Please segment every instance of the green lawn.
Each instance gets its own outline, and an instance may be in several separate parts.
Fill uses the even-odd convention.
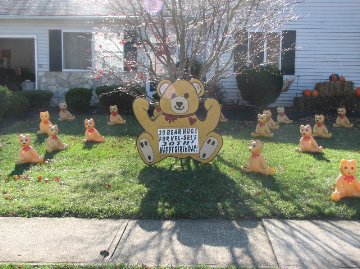
[[[214,163],[205,165],[189,161],[182,164],[180,160],[169,158],[152,167],[146,166],[141,160],[135,147],[136,136],[143,131],[133,116],[126,116],[127,124],[120,126],[106,126],[108,114],[93,115],[97,129],[106,137],[106,142],[101,144],[84,144],[82,140],[84,136],[83,120],[86,116],[78,116],[75,122],[59,122],[60,138],[70,146],[68,150],[52,154],[46,154],[46,158],[50,160],[48,164],[15,166],[19,147],[16,136],[20,133],[31,133],[34,148],[40,153],[45,153],[46,143],[46,135],[36,136],[39,122],[38,115],[25,120],[14,121],[2,127],[0,142],[4,147],[0,151],[0,216],[65,216],[107,218],[153,218],[157,219],[194,218],[225,218],[229,219],[250,218],[325,218],[360,219],[360,199],[353,198],[334,203],[330,199],[339,170],[339,163],[342,158],[360,160],[359,128],[360,124],[359,120],[351,119],[358,127],[351,129],[332,129],[334,138],[329,140],[317,139],[319,144],[325,147],[325,155],[314,155],[295,152],[299,138],[299,125],[306,122],[298,122],[290,126],[283,126],[275,132],[275,138],[265,139],[264,153],[269,164],[278,170],[274,177],[240,173],[240,166],[245,165],[249,154],[247,145],[251,139],[250,132],[254,130],[256,124],[237,121],[230,121],[219,125],[218,132],[223,135],[224,145]],[[37,181],[38,176],[50,179],[48,183]],[[52,113],[52,122],[57,123],[56,114]],[[57,176],[61,178],[60,183],[51,180]]]

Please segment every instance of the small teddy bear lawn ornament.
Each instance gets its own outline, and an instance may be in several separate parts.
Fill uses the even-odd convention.
[[[257,124],[255,132],[252,132],[251,135],[253,137],[273,137],[274,134],[272,133],[271,132],[267,124],[266,123],[268,120],[266,115],[262,114],[258,114],[258,124]]]
[[[62,142],[58,136],[58,126],[56,125],[50,125],[48,134],[49,136],[47,140],[47,147],[46,151],[50,153],[54,151],[63,150],[67,148],[68,146]]]
[[[18,140],[20,145],[19,156],[19,160],[16,161],[16,164],[35,163],[40,163],[44,162],[44,158],[39,155],[30,145],[31,145],[31,139],[29,134],[21,134],[18,136]]]
[[[300,132],[302,136],[300,139],[300,146],[297,150],[297,151],[302,152],[321,153],[323,152],[323,147],[318,145],[312,135],[312,130],[310,125],[305,125],[307,126],[301,125],[300,128]]]
[[[59,112],[59,121],[73,121],[75,118],[75,116],[69,112],[68,108],[67,110],[67,106],[66,102],[62,102],[64,103],[60,103],[59,106],[60,111]]]
[[[120,116],[118,112],[118,108],[117,105],[112,105],[114,106],[110,106],[109,111],[110,109],[110,116],[109,120],[108,125],[123,124],[127,123],[126,122],[126,120],[125,120]]]
[[[251,153],[251,155],[249,159],[246,167],[241,168],[241,171],[247,172],[251,172],[260,173],[267,176],[272,175],[275,173],[275,169],[267,165],[267,164],[263,155],[263,144],[264,143],[259,140],[252,140],[249,146],[249,149]]]
[[[354,126],[350,122],[346,116],[346,108],[344,107],[339,107],[337,110],[338,116],[334,125],[333,123],[333,127],[340,127],[351,128]]]
[[[293,121],[289,119],[285,113],[285,108],[283,107],[277,107],[277,113],[278,113],[277,117],[277,121],[278,123],[291,124]]]
[[[85,137],[84,142],[103,142],[105,141],[105,137],[101,136],[99,132],[95,129],[95,122],[92,118],[90,119],[85,119],[84,122],[85,127],[86,131],[85,132]]]
[[[137,148],[142,159],[147,165],[152,165],[167,157],[185,158],[190,157],[202,163],[207,163],[213,160],[222,146],[222,137],[214,131],[220,119],[220,106],[216,99],[211,98],[205,99],[204,106],[207,111],[206,118],[201,120],[196,115],[199,105],[200,97],[204,95],[204,85],[199,79],[193,79],[189,80],[177,80],[174,82],[167,80],[163,80],[158,83],[157,92],[160,97],[159,106],[161,113],[155,118],[150,118],[148,112],[150,106],[149,101],[144,98],[136,98],[133,104],[134,114],[141,125],[145,130],[137,139]]]
[[[331,194],[331,199],[334,201],[338,201],[343,198],[346,197],[360,197],[360,184],[358,180],[354,176],[357,170],[357,164],[356,160],[346,160],[342,159],[340,163],[340,169],[341,173],[337,179],[335,191]]]
[[[68,111],[66,102],[61,102],[63,103],[59,103],[59,110],[60,108],[59,115],[59,121],[73,121],[75,118],[75,116],[73,115]]]
[[[279,127],[279,125],[275,123],[273,119],[272,118],[272,114],[271,110],[263,110],[263,115],[265,115],[267,119],[267,122],[266,123],[270,129],[278,129]]]
[[[50,121],[50,116],[48,111],[44,111],[46,112],[40,112],[40,119],[39,130],[36,132],[39,134],[48,134],[49,127],[52,123]]]
[[[316,114],[315,117],[315,124],[313,128],[313,136],[325,138],[330,138],[332,137],[332,133],[329,133],[329,132],[324,123],[325,117],[323,114]]]

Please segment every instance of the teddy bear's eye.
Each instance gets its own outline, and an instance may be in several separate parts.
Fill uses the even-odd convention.
[[[355,169],[353,168],[355,167],[351,167],[351,170]]]
[[[184,98],[188,99],[189,97],[189,95],[190,94],[186,93],[184,94]]]
[[[305,131],[308,131],[308,129],[305,129]]]
[[[256,145],[252,145],[253,148],[257,146]]]
[[[173,92],[171,95],[171,98],[175,98],[176,96],[175,92],[174,94]]]
[[[347,170],[348,169],[346,165],[345,167],[343,168]]]

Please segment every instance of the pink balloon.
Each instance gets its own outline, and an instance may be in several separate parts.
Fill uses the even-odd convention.
[[[144,8],[147,12],[151,13],[155,13],[160,12],[163,6],[163,1],[159,0],[144,0]]]

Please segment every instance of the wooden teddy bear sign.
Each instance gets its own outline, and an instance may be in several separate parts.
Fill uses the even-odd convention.
[[[185,158],[190,157],[202,163],[207,163],[214,159],[222,146],[222,137],[214,131],[220,119],[221,108],[217,100],[210,98],[205,100],[204,106],[207,111],[207,115],[204,120],[200,120],[196,115],[199,105],[200,98],[204,93],[204,85],[200,80],[192,79],[190,81],[182,80],[177,80],[173,83],[168,80],[163,80],[159,82],[157,89],[160,99],[160,108],[162,112],[157,118],[151,119],[148,113],[149,107],[149,101],[143,98],[136,98],[133,104],[133,107],[136,118],[145,130],[137,139],[137,147],[141,157],[146,164],[151,165],[156,163],[167,157]]]

